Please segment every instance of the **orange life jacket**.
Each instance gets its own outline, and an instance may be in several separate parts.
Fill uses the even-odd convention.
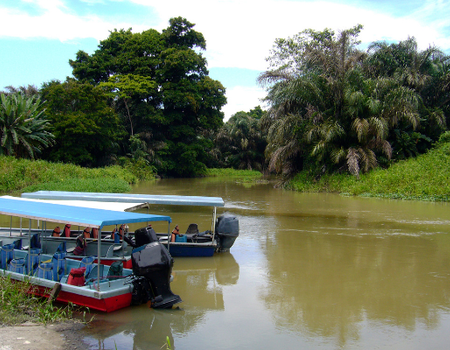
[[[52,235],[54,237],[60,237],[60,235],[61,231],[59,226],[58,226],[53,230]]]
[[[70,224],[66,224],[64,228],[64,236],[66,237],[70,237],[71,230],[70,232],[71,225]]]
[[[86,227],[83,232],[84,239],[85,238],[91,238],[91,233],[90,235],[89,227]]]

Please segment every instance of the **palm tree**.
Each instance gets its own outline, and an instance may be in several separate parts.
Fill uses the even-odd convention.
[[[449,59],[444,53],[435,47],[430,47],[424,50],[419,50],[416,40],[412,37],[398,43],[376,42],[369,46],[369,56],[364,68],[368,75],[373,78],[385,78],[394,80],[398,87],[396,92],[397,100],[408,99],[412,104],[416,104],[418,113],[417,118],[421,120],[420,129],[418,123],[413,123],[413,130],[407,126],[402,128],[408,130],[401,130],[396,128],[389,138],[393,144],[401,144],[406,132],[410,135],[414,134],[419,136],[419,140],[427,140],[429,148],[432,140],[437,140],[446,127],[445,115],[449,112],[445,110],[449,103],[445,101],[446,90],[445,83],[446,70],[445,66]],[[415,149],[405,151],[409,154],[416,154]]]
[[[330,29],[319,33],[308,29],[291,39],[277,41],[278,48],[273,52],[272,62],[277,62],[276,69],[263,73],[259,78],[260,83],[270,84],[267,99],[271,104],[269,123],[270,127],[268,151],[271,168],[282,172],[286,175],[295,173],[300,167],[294,164],[299,155],[307,153],[318,161],[319,168],[323,169],[328,164],[341,164],[346,158],[348,167],[354,173],[359,173],[361,162],[364,170],[375,166],[373,148],[383,143],[371,140],[369,130],[378,130],[376,121],[372,121],[373,126],[367,125],[368,121],[356,120],[365,96],[357,93],[361,84],[360,65],[366,55],[356,49],[356,38],[363,26],[357,26],[336,35]],[[357,142],[351,141],[352,128],[357,131],[353,133]],[[381,138],[386,134],[383,128]],[[348,104],[353,102],[353,106]]]
[[[228,122],[218,131],[216,138],[216,147],[222,155],[224,166],[231,166],[237,169],[255,169],[261,171],[263,168],[265,160],[264,155],[264,150],[266,145],[264,133],[261,129],[259,119],[253,117],[250,112],[243,112],[241,111],[232,116]]]
[[[304,140],[298,135],[298,131],[302,126],[302,119],[293,114],[289,114],[284,118],[279,118],[272,123],[268,129],[268,140],[270,140],[266,149],[266,155],[269,160],[269,171],[281,174],[286,180],[293,174],[300,170],[302,170],[303,164],[302,160],[304,155]]]
[[[30,97],[26,97],[20,93],[13,93],[7,96],[1,93],[0,104],[0,154],[9,155],[13,155],[17,157],[26,157],[35,158],[35,154],[44,148],[54,144],[54,136],[48,130],[50,126],[48,120],[45,119],[41,101],[34,96]]]
[[[412,86],[418,87],[423,80],[368,74],[378,69],[376,65],[369,70],[365,64],[368,55],[356,49],[358,35],[362,27],[358,26],[336,34],[329,30],[319,32],[308,30],[303,32],[291,39],[278,39],[270,61],[274,69],[263,73],[259,78],[261,83],[269,85],[267,99],[272,105],[265,123],[269,128],[276,129],[269,132],[268,143],[268,154],[271,158],[270,163],[275,170],[282,171],[282,164],[288,164],[292,175],[302,166],[294,166],[293,159],[308,160],[308,164],[316,170],[346,170],[356,176],[379,165],[377,160],[381,155],[390,160],[392,153],[392,147],[389,141],[390,130],[402,124],[409,125],[414,130],[418,127],[420,118],[419,111],[422,101],[418,92]],[[402,83],[409,81],[409,85]]]

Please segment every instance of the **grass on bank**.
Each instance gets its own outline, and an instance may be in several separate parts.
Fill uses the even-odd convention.
[[[346,174],[323,175],[320,179],[316,180],[305,172],[299,174],[287,184],[286,188],[303,192],[336,192],[346,195],[350,195],[396,199],[431,201],[450,201],[450,142],[436,144],[436,148],[420,156],[396,163],[388,169],[378,169],[366,174],[361,175],[359,181],[356,177]]]
[[[2,169],[0,176],[0,193],[10,193],[16,191],[27,192],[39,190],[49,190],[99,192],[129,192],[131,188],[130,185],[138,182],[141,180],[148,180],[155,179],[151,170],[143,164],[135,163],[126,163],[123,167],[118,165],[102,168],[84,168],[73,164],[53,163],[41,160],[37,160],[17,159],[13,157],[0,156],[0,169]]]
[[[13,325],[27,322],[41,323],[45,324],[72,319],[73,315],[71,306],[69,305],[63,308],[55,307],[45,299],[37,297],[29,293],[34,287],[28,282],[17,282],[13,281],[7,276],[0,276],[0,286],[1,290],[0,307],[0,324],[5,325]]]

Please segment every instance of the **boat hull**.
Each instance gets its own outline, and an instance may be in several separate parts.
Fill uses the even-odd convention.
[[[212,257],[216,249],[216,245],[210,244],[202,244],[176,243],[170,243],[168,246],[166,243],[166,248],[167,248],[172,257]]]
[[[61,284],[61,289],[57,296],[56,301],[63,303],[69,303],[95,310],[105,312],[112,312],[123,308],[128,307],[132,304],[132,289],[130,285],[125,285],[105,291],[97,291],[94,286],[89,288],[85,287],[80,287],[36,277],[31,277],[5,270],[0,270],[0,275],[9,276],[11,279],[22,283],[26,280],[34,287],[30,290],[32,294],[44,297],[49,298],[52,290],[56,284]]]
[[[127,307],[131,306],[132,300],[132,296],[131,292],[129,292],[115,296],[103,299],[99,299],[92,297],[85,296],[70,292],[61,291],[56,299],[56,301],[67,304],[72,303],[76,305],[103,312],[111,312]],[[38,292],[34,293],[34,294],[42,296],[48,298],[52,289],[42,287],[38,287]]]

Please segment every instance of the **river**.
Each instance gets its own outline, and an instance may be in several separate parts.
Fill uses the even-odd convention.
[[[94,349],[161,349],[169,336],[173,349],[448,349],[450,342],[450,204],[345,197],[334,194],[305,194],[275,189],[271,183],[245,184],[217,178],[173,179],[138,185],[132,189],[135,193],[213,196],[223,197],[226,204],[218,213],[230,212],[240,219],[240,235],[229,253],[217,253],[211,258],[175,258],[171,289],[183,299],[178,310],[153,310],[144,305],[121,310],[110,314],[97,314],[89,329],[83,332],[84,340]],[[169,214],[182,231],[192,222],[198,223],[201,231],[210,228],[211,210],[201,207],[151,207],[151,212]]]

